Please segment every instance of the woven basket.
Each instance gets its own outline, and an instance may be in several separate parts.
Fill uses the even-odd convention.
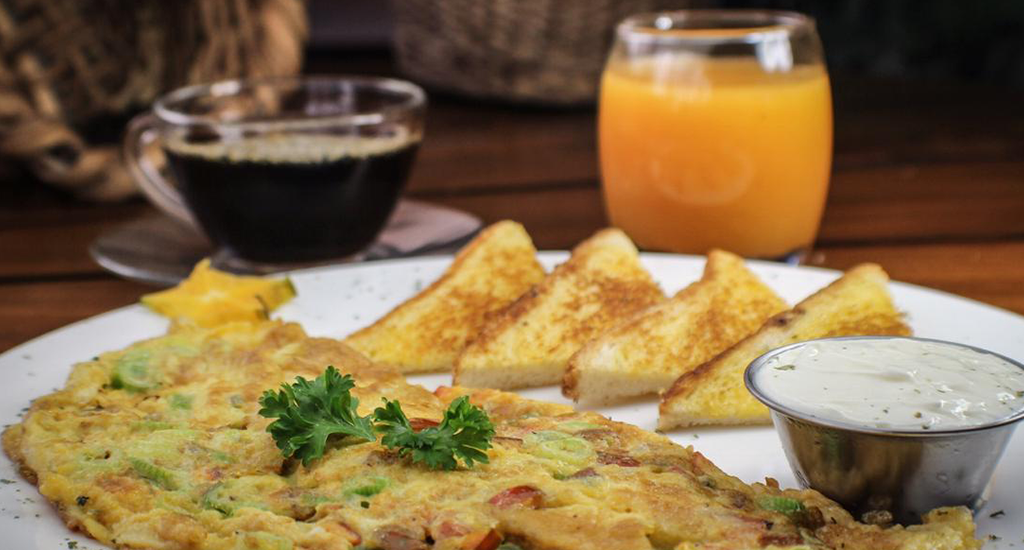
[[[95,200],[115,200],[135,193],[135,186],[122,165],[117,144],[86,138],[108,119],[122,119],[132,111],[147,107],[160,93],[183,85],[235,77],[295,74],[299,69],[307,27],[303,0],[0,0],[0,177],[18,173],[18,168],[26,168],[42,181],[64,188],[80,197]]]
[[[591,102],[595,99],[601,70],[612,40],[615,24],[634,13],[664,9],[695,7],[710,2],[696,0],[396,0],[393,4],[396,20],[394,43],[400,70],[411,78],[431,87],[481,97],[544,104],[574,104]]]

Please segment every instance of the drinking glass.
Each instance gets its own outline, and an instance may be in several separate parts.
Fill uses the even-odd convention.
[[[226,81],[177,89],[157,100],[151,112],[140,115],[130,123],[125,140],[125,158],[141,189],[154,204],[174,218],[198,227],[220,248],[214,262],[238,270],[262,272],[289,265],[330,261],[355,255],[374,240],[393,211],[404,186],[423,133],[425,93],[412,83],[384,78],[353,76],[303,76]]]
[[[830,87],[819,38],[812,18],[792,12],[733,10],[692,10],[635,15],[621,22],[602,78],[599,114],[599,143],[604,199],[611,222],[625,230],[642,248],[700,254],[720,247],[745,256],[775,259],[798,256],[812,247],[824,207],[832,157],[832,117]]]

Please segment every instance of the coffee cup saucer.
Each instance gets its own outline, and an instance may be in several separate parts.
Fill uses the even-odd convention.
[[[455,252],[475,235],[483,225],[480,219],[463,211],[418,201],[404,199],[399,201],[385,228],[373,243],[362,251],[348,257],[313,263],[293,264],[258,264],[239,258],[229,250],[217,248],[197,229],[156,211],[102,233],[89,247],[90,256],[104,269],[122,277],[140,282],[164,286],[175,285],[187,276],[196,262],[209,256],[214,266],[225,271],[247,274],[265,274],[321,265],[370,261],[384,259]]]

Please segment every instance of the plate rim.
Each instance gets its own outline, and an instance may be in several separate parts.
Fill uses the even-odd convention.
[[[923,297],[934,297],[957,307],[969,307],[985,315],[996,315],[1000,322],[1009,322],[1011,331],[1019,326],[1024,330],[1024,315],[977,300],[949,292],[920,285],[893,280],[889,282],[895,298],[899,300],[898,292],[917,294],[916,301]],[[27,348],[45,344],[46,339],[73,333],[77,327],[95,322],[101,322],[120,315],[135,315],[148,311],[139,301],[72,322],[25,341],[0,354],[0,364],[7,364],[20,370],[14,371],[19,374],[24,367],[20,357]],[[396,266],[413,266],[426,263],[436,266],[441,270],[453,259],[454,254],[439,254],[404,258],[385,259],[369,262],[312,267],[283,273],[287,276],[313,277],[317,274],[392,268]],[[761,260],[744,260],[751,266],[782,274],[808,272],[834,280],[844,272],[839,270],[816,266],[797,266]],[[687,264],[686,269],[694,269],[698,278],[707,256],[651,252],[641,252],[641,259],[670,262],[677,261]],[[1002,533],[1012,530],[1015,534],[1005,541],[1019,540],[1018,526],[1005,524],[998,527],[990,518],[979,515],[974,519],[978,527],[977,536],[984,538],[987,532],[997,528]],[[108,548],[80,533],[69,530],[61,524],[63,530],[46,536],[78,541],[80,549]],[[555,265],[569,255],[568,250],[546,250],[538,252],[538,258],[546,265]],[[66,376],[76,361],[65,363],[49,363],[40,370]],[[11,535],[15,536],[34,533],[36,529],[43,529],[50,523],[25,523],[21,529],[16,529]],[[671,438],[679,445],[700,445],[687,438],[686,429]],[[33,505],[52,510],[51,502],[40,496]],[[767,433],[774,433],[770,426],[757,426]],[[1021,504],[1014,499],[1003,504],[1015,506]],[[53,520],[54,514],[44,514],[45,521]],[[45,394],[48,390],[42,390],[41,394],[31,396],[31,400]],[[5,455],[1,460],[14,465]],[[1007,492],[1003,491],[1002,499],[1008,498]],[[30,497],[38,497],[38,493],[32,493]],[[29,548],[43,548],[37,544]],[[158,335],[154,334],[141,337],[146,338]],[[8,518],[0,517],[4,524]],[[766,280],[770,287],[773,280]],[[729,475],[741,475],[736,471]],[[991,510],[986,509],[982,511],[986,514]],[[998,542],[994,547],[1002,547]],[[25,481],[19,477],[18,482]]]
[[[357,263],[316,266],[273,274],[267,277],[285,277],[314,275],[325,272],[357,270],[403,263],[413,264],[417,263],[453,260],[456,254],[438,254],[411,257],[382,259]],[[995,305],[940,289],[894,279],[890,279],[889,284],[901,288],[940,295],[945,298],[969,303],[973,306],[982,307],[992,313],[1002,314],[1024,325],[1024,315]],[[136,302],[99,313],[58,327],[20,343],[0,354],[0,362],[7,356],[54,334],[97,319],[129,310],[146,308],[140,302]],[[797,271],[811,271],[837,277],[844,273],[843,270],[818,266],[793,265],[765,260],[744,258],[744,262],[766,268]],[[640,256],[667,260],[680,259],[695,261],[706,261],[706,256],[702,255],[640,251]],[[558,256],[564,256],[572,252],[570,250],[538,250],[537,257],[557,261]],[[875,262],[861,262],[856,265]]]

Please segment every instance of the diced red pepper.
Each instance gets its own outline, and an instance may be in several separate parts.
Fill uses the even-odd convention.
[[[600,464],[611,465],[616,465],[622,467],[637,467],[641,466],[641,463],[635,459],[627,455],[613,453],[599,452],[597,458],[597,459]]]
[[[566,479],[581,479],[591,477],[598,476],[597,472],[592,468],[587,468],[580,470],[573,474]]]
[[[543,502],[543,492],[531,486],[523,485],[510,488],[498,493],[489,500],[489,503],[500,508],[508,508],[514,506],[521,506],[534,509],[540,508]]]
[[[337,523],[332,524],[328,524],[328,530],[336,532],[340,531],[343,536],[348,540],[351,545],[356,546],[360,545],[362,542],[362,537],[345,522],[338,521]]]
[[[439,422],[435,420],[424,418],[412,418],[408,420],[413,431],[418,432],[431,427],[435,427],[439,425]]]
[[[471,529],[464,525],[450,521],[443,521],[437,531],[441,538],[448,538],[464,536],[470,533]]]
[[[502,536],[494,529],[490,529],[472,550],[496,550],[500,545],[502,541]]]
[[[799,534],[783,534],[765,533],[765,534],[760,535],[758,542],[763,547],[773,545],[783,547],[798,545],[805,543],[803,539]]]
[[[429,550],[430,546],[425,541],[409,530],[400,528],[389,528],[380,533],[379,538],[380,547],[384,550]]]

